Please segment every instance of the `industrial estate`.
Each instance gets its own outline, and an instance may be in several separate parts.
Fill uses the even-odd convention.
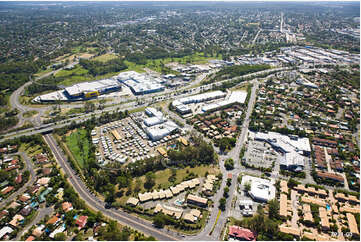
[[[0,129],[0,240],[35,241],[47,240],[102,241],[143,240],[228,241],[360,241],[360,53],[359,2],[316,3],[304,2],[281,3],[213,2],[164,2],[164,6],[154,2],[113,2],[5,3],[1,4],[0,21],[4,23],[0,59]]]

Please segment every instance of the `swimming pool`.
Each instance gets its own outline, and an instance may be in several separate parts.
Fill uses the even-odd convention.
[[[328,211],[331,210],[331,206],[328,204],[326,204],[326,208]]]
[[[182,206],[183,205],[183,201],[179,200],[175,200],[174,203],[174,204],[178,206]]]

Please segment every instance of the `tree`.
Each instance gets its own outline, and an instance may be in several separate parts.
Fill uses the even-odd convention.
[[[134,192],[137,193],[139,192],[141,188],[142,182],[139,177],[138,177],[135,182]]]
[[[222,209],[220,210],[225,211],[226,205],[226,198],[222,197],[219,201],[219,209]]]
[[[275,199],[273,199],[269,201],[269,218],[272,219],[278,219],[279,217],[279,206],[280,206],[278,201]]]
[[[288,185],[291,189],[299,184],[300,183],[295,180],[291,178],[290,178],[288,182]]]
[[[230,170],[234,169],[234,160],[231,158],[230,158],[226,160],[224,164],[224,165],[226,169],[226,170]]]
[[[85,101],[84,108],[86,113],[91,112],[93,112],[95,109],[95,104],[91,102],[87,101],[86,103]]]
[[[62,233],[59,233],[55,234],[54,239],[54,240],[59,241],[65,241],[66,239],[66,238],[65,234],[61,232]]]
[[[231,178],[227,178],[227,185],[228,187],[231,186],[232,180]]]
[[[144,184],[144,188],[148,189],[148,190],[152,188],[155,184],[155,174],[152,172],[150,171],[146,173],[146,180]]]
[[[224,138],[222,138],[219,142],[219,147],[221,152],[223,152],[228,148],[229,144],[228,140]]]
[[[224,189],[223,197],[228,198],[229,194],[228,195],[229,191],[229,187],[226,186]]]
[[[163,214],[162,213],[158,213],[154,218],[153,220],[153,224],[157,227],[159,228],[163,228],[166,222]]]
[[[244,186],[246,192],[248,193],[251,189],[251,185],[248,181]]]

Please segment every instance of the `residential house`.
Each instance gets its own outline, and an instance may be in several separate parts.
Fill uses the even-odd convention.
[[[81,229],[85,226],[87,222],[88,216],[78,216],[80,217],[76,220],[75,224],[76,222],[76,226],[77,224],[78,226],[79,231]]]
[[[250,230],[248,229],[233,225],[229,227],[229,231],[228,236],[236,240],[247,241],[255,241],[256,239],[256,234]]]
[[[190,194],[189,194],[187,198],[187,203],[190,204],[191,204],[202,207],[207,207],[208,198],[204,198]]]

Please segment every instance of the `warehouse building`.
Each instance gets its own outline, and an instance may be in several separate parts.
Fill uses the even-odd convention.
[[[175,132],[179,129],[178,125],[173,122],[168,120],[169,121],[163,122],[165,123],[160,124],[145,128],[145,132],[152,141],[156,141],[160,140],[165,137]]]
[[[156,109],[151,107],[147,107],[145,110],[146,115],[150,117],[161,117],[163,116],[162,112],[161,112]]]
[[[164,123],[166,120],[162,117],[152,117],[148,118],[144,120],[144,124],[148,127],[154,126],[155,125]]]
[[[109,79],[104,79],[106,80],[102,80],[91,82],[85,82],[76,84],[72,86],[64,88],[64,95],[70,99],[85,98],[91,98],[96,97],[102,94],[112,92],[121,89],[120,83],[115,80]]]
[[[100,80],[89,82],[84,82],[80,83],[67,87],[62,90],[57,91],[42,95],[38,96],[32,100],[35,102],[43,102],[66,101],[75,101],[87,99],[94,98],[100,95],[112,92],[121,90],[121,85],[117,80],[109,79]]]
[[[128,86],[135,95],[141,95],[164,91],[164,86],[161,84],[164,83],[164,79],[156,78],[154,78],[148,75],[142,74],[133,71],[129,71],[127,72],[123,72],[118,75],[117,78],[118,81]]]
[[[224,100],[219,102],[206,105],[203,106],[202,109],[203,112],[206,112],[218,110],[237,103],[242,104],[244,103],[247,97],[247,92],[243,91],[233,91],[228,98]]]
[[[226,93],[225,93],[221,91],[212,91],[214,92],[209,92],[196,95],[183,98],[182,98],[178,100],[173,100],[172,105],[176,110],[178,112],[181,114],[185,114],[193,112],[190,109],[187,104],[195,103],[199,103],[208,101],[221,98],[226,96]]]

